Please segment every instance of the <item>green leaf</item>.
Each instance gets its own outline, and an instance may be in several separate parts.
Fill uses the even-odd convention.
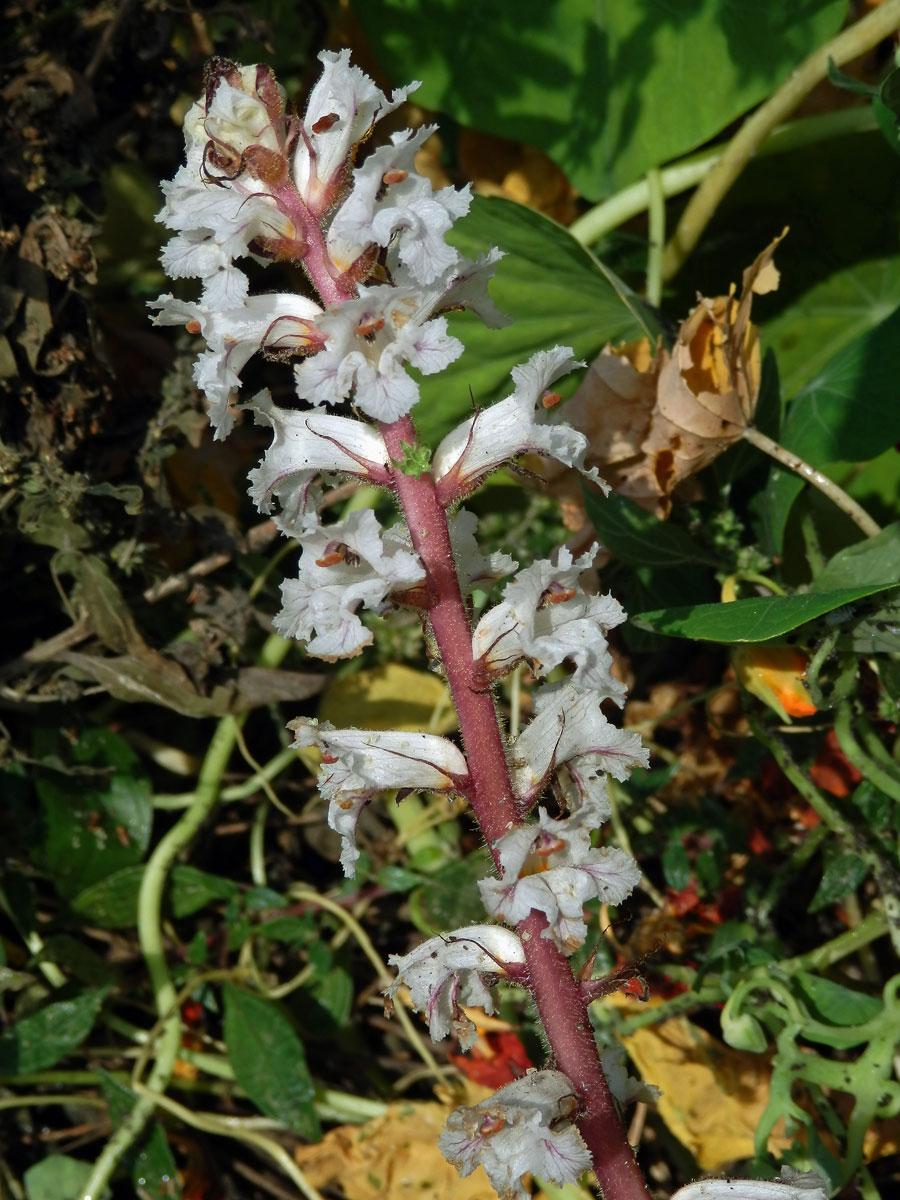
[[[900,581],[900,522],[895,522],[876,535],[844,549],[833,556],[811,585],[812,592],[825,592],[839,588],[872,584],[889,586]]]
[[[125,741],[109,730],[95,729],[86,731],[70,751],[76,766],[39,770],[34,781],[40,802],[45,830],[41,858],[61,896],[68,898],[119,869],[140,862],[148,846],[152,822],[152,805],[149,781],[140,774],[136,757]]]
[[[416,102],[450,114],[460,123],[542,148],[561,166],[581,193],[594,200],[641,177],[649,169],[702,144],[775,89],[813,49],[838,31],[847,12],[843,0],[804,0],[787,7],[779,0],[756,0],[749,21],[745,7],[708,0],[673,5],[660,0],[598,5],[592,0],[520,0],[515,4],[474,5],[468,0],[366,0],[353,9],[394,84],[423,80]]]
[[[765,345],[775,351],[784,394],[793,397],[828,361],[835,353],[888,318],[900,304],[900,256],[895,256],[865,261],[834,274],[811,288],[764,326]]]
[[[809,912],[814,913],[830,906],[858,888],[865,878],[867,871],[866,863],[857,855],[851,852],[844,852],[833,857],[824,870],[822,878],[809,906]]]
[[[71,999],[52,1002],[36,1012],[17,1020],[12,1029],[0,1036],[0,1074],[22,1075],[50,1068],[66,1055],[81,1046],[90,1033],[107,993],[106,988],[82,992]]]
[[[537,212],[507,200],[475,196],[469,215],[454,228],[450,240],[471,259],[497,245],[504,253],[489,291],[500,310],[513,318],[513,325],[492,331],[471,313],[449,314],[450,330],[467,346],[464,355],[438,376],[425,377],[420,384],[422,401],[415,411],[416,426],[423,440],[430,443],[471,412],[473,400],[479,407],[511,393],[513,386],[509,374],[513,366],[528,360],[536,350],[560,344],[573,347],[576,358],[590,361],[607,342],[655,333],[659,326],[634,293],[603,266],[563,228]],[[563,397],[574,391],[576,377],[561,380],[557,389]]]
[[[263,1113],[281,1122],[298,1134],[314,1142],[322,1137],[313,1105],[314,1087],[307,1065],[303,1046],[290,1023],[276,1004],[227,983],[224,988],[225,1011],[224,1036],[229,1059],[238,1083]]]
[[[23,1177],[26,1200],[78,1200],[92,1171],[92,1164],[63,1155],[52,1154],[25,1171]],[[110,1195],[108,1187],[102,1194],[104,1198]]]
[[[173,917],[182,918],[191,915],[214,900],[226,901],[239,894],[240,889],[235,882],[227,878],[209,873],[187,865],[179,865],[174,867],[171,873],[167,899],[169,909]]]
[[[311,924],[307,919],[290,916],[282,916],[262,923],[255,927],[253,931],[255,936],[262,937],[269,940],[284,942],[291,945],[298,946],[309,940],[311,932]]]
[[[347,1024],[352,1008],[354,996],[354,988],[352,976],[345,968],[336,965],[322,977],[315,977],[309,990],[334,1023],[335,1031]]]
[[[715,567],[716,562],[682,527],[660,520],[626,497],[613,493],[605,498],[584,490],[584,497],[587,513],[604,546],[618,559],[628,565],[640,567],[667,567],[693,563],[704,563]]]
[[[673,831],[668,840],[662,855],[662,865],[664,878],[667,886],[677,892],[684,890],[690,882],[692,874],[690,860],[682,841],[680,831]]]
[[[99,882],[84,889],[71,899],[70,910],[85,921],[109,929],[131,928],[137,924],[137,903],[144,867],[138,866],[118,871]],[[176,865],[171,871],[165,899],[169,913],[176,918],[189,916],[213,900],[228,900],[238,894],[239,888],[233,881],[201,871],[188,865]]]
[[[800,970],[793,977],[795,984],[816,1019],[835,1026],[848,1027],[859,1025],[875,1018],[882,1012],[884,1006],[881,998],[852,990],[822,977]]]
[[[823,593],[812,593],[739,600],[728,603],[708,604],[670,608],[636,614],[630,619],[640,627],[671,636],[726,643],[760,642],[779,637],[817,618],[869,595],[885,590],[889,585],[882,584],[838,589]]]
[[[900,307],[883,322],[838,351],[790,403],[780,437],[781,444],[818,469],[834,462],[859,462],[871,459],[900,440],[900,406],[896,401],[897,380],[900,375]],[[806,484],[802,478],[782,468],[774,466],[764,497],[773,549],[780,553],[791,506]]]

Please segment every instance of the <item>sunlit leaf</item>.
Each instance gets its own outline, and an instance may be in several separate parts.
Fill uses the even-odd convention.
[[[395,85],[422,79],[418,102],[451,115],[461,123],[541,147],[559,164],[582,193],[593,200],[642,176],[648,170],[703,143],[778,86],[815,47],[838,31],[847,13],[843,0],[804,0],[787,8],[778,0],[756,0],[750,22],[743,7],[704,0],[673,6],[661,0],[636,0],[632,3],[595,5],[592,0],[521,0],[515,5],[474,6],[465,0],[365,0],[353,9]]]
[[[707,604],[664,609],[636,614],[630,619],[641,627],[666,635],[726,643],[760,642],[781,636],[823,615],[862,598],[884,590],[890,585],[881,584],[837,589],[824,593],[814,593],[746,599],[720,604]]]
[[[573,347],[576,358],[590,361],[607,342],[656,333],[659,324],[633,292],[586,251],[565,229],[533,210],[504,199],[475,197],[470,214],[454,228],[450,240],[471,259],[497,245],[505,255],[489,288],[499,309],[514,319],[512,324],[500,330],[487,329],[479,319],[468,313],[450,314],[450,329],[466,346],[465,354],[438,376],[426,377],[421,383],[422,401],[414,413],[417,429],[429,442],[471,413],[473,402],[480,407],[513,391],[509,373],[512,367],[529,359],[536,351],[561,344]],[[572,393],[577,376],[559,382],[560,395]]]

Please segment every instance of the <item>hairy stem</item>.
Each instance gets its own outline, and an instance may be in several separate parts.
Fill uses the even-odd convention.
[[[773,129],[785,119],[827,74],[829,60],[840,66],[868,51],[900,27],[900,0],[884,0],[879,6],[816,50],[795,69],[783,85],[745,121],[689,202],[665,251],[662,277],[668,281],[673,278],[696,245],[724,196]]]
[[[472,633],[457,577],[446,516],[437,499],[433,481],[427,473],[415,478],[396,472],[394,485],[411,533],[413,546],[425,566],[428,597],[428,618],[457,710],[469,768],[471,806],[498,866],[499,856],[494,842],[523,819],[512,787],[504,742],[493,697],[479,682],[472,647]],[[558,1069],[568,1076],[585,1105],[577,1123],[592,1157],[597,1178],[607,1200],[647,1200],[648,1192],[625,1133],[602,1069],[587,1007],[568,962],[552,940],[541,936],[547,924],[543,914],[533,911],[520,926],[532,992]],[[411,421],[407,418],[381,428],[393,461],[404,459],[401,442],[413,444],[417,438]]]

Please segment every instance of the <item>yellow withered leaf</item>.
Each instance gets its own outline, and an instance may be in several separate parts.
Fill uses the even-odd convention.
[[[319,719],[331,721],[336,727],[386,730],[419,731],[443,734],[453,732],[457,726],[456,715],[446,685],[436,675],[396,663],[391,663],[368,670],[360,671],[334,681],[323,695],[318,714]]]
[[[436,1143],[453,1106],[432,1102],[407,1102],[390,1104],[385,1114],[361,1126],[343,1126],[330,1130],[319,1144],[297,1147],[295,1158],[311,1184],[320,1189],[339,1186],[346,1200],[421,1200],[424,1196],[438,1200],[496,1200],[496,1194],[481,1166],[464,1180],[443,1156]],[[486,1090],[479,1090],[478,1100],[490,1093]]]

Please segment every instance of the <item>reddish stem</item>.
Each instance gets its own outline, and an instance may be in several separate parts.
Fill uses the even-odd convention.
[[[482,686],[472,649],[472,633],[456,574],[445,510],[439,504],[433,480],[427,473],[416,478],[394,471],[394,487],[410,529],[413,546],[426,568],[427,613],[458,714],[470,775],[469,801],[499,869],[499,858],[493,842],[523,819],[514,795],[499,721],[492,694]],[[592,1155],[596,1176],[607,1200],[648,1200],[649,1196],[604,1075],[586,1005],[569,963],[553,941],[541,936],[547,919],[534,910],[518,928],[523,940],[531,989],[558,1069],[570,1078],[583,1107],[577,1124]],[[390,456],[397,463],[405,457],[400,443],[416,444],[416,433],[410,417],[381,427]]]
[[[469,769],[469,801],[499,870],[499,856],[494,843],[512,827],[524,823],[512,786],[504,742],[492,693],[485,687],[472,652],[472,632],[459,584],[445,510],[439,503],[433,479],[426,472],[416,478],[394,469],[392,482],[409,528],[414,549],[425,567],[427,613],[457,711]],[[552,940],[541,936],[547,919],[535,910],[520,925],[531,990],[558,1069],[570,1078],[583,1106],[577,1124],[593,1159],[594,1170],[606,1200],[649,1200],[649,1194],[631,1148],[602,1069],[585,1001],[567,960]],[[311,247],[304,264],[326,304],[347,298],[333,278],[321,231],[311,229],[301,213],[295,214]],[[403,443],[413,447],[418,441],[413,421],[408,416],[381,428],[391,460],[397,464],[406,458]]]

